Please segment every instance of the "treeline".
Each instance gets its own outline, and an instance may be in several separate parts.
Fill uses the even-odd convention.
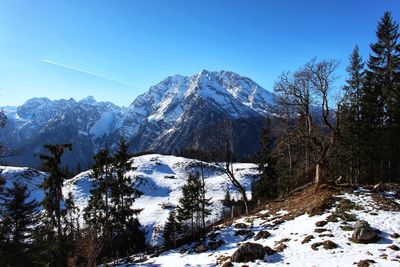
[[[48,153],[39,156],[43,162],[43,167],[48,173],[40,187],[44,193],[44,200],[40,203],[30,195],[29,188],[25,185],[15,182],[10,186],[5,187],[3,178],[1,182],[0,217],[0,266],[96,266],[101,262],[106,263],[119,258],[127,256],[144,248],[145,244],[145,236],[137,217],[141,210],[133,209],[132,204],[140,194],[132,185],[131,177],[125,174],[132,169],[125,139],[121,139],[117,152],[112,156],[107,148],[103,149],[95,155],[92,173],[92,187],[88,205],[84,210],[80,210],[75,204],[72,195],[64,196],[62,192],[63,183],[67,176],[61,167],[61,158],[65,151],[73,149],[70,144],[60,145],[44,145]]]
[[[267,118],[261,137],[261,148],[258,154],[258,165],[262,174],[260,180],[253,185],[254,198],[271,199],[283,194],[301,185],[314,181],[319,184],[331,181],[356,185],[383,182],[400,182],[400,58],[399,25],[393,19],[390,12],[386,12],[378,23],[376,34],[377,40],[370,45],[369,59],[365,63],[356,46],[351,54],[347,69],[348,75],[345,85],[339,90],[335,88],[337,62],[333,60],[312,60],[295,72],[285,72],[279,78],[274,87],[278,102],[275,112],[277,116]]]

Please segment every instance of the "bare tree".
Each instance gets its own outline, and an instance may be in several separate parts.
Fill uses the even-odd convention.
[[[288,72],[283,73],[280,77],[274,88],[280,100],[281,105],[294,107],[293,113],[297,118],[302,117],[305,122],[305,131],[297,131],[304,141],[309,141],[313,146],[316,155],[315,164],[315,181],[317,187],[321,184],[326,182],[326,161],[339,133],[339,118],[331,114],[332,111],[330,107],[331,95],[336,78],[334,72],[338,65],[337,61],[331,60],[323,60],[318,62],[314,58],[302,68],[292,74]],[[340,98],[337,103],[336,115],[339,112],[340,102]]]
[[[224,120],[220,123],[215,124],[213,129],[210,134],[210,144],[212,148],[212,152],[216,158],[217,162],[220,166],[221,171],[223,171],[236,190],[241,194],[245,207],[246,214],[248,214],[249,209],[248,204],[248,200],[245,189],[241,184],[236,178],[234,174],[233,162],[234,158],[233,128],[231,120]]]

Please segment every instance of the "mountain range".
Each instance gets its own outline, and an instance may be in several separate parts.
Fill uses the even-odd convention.
[[[0,129],[0,143],[8,148],[10,154],[3,158],[3,163],[14,165],[37,167],[41,164],[38,155],[43,152],[43,144],[73,143],[73,151],[65,154],[63,161],[67,166],[74,168],[87,168],[95,152],[106,146],[114,150],[119,139],[124,136],[128,141],[131,152],[152,151],[159,153],[169,153],[186,148],[205,145],[211,125],[223,119],[232,120],[236,156],[240,157],[252,155],[257,151],[259,135],[264,119],[274,102],[274,94],[266,90],[250,79],[229,71],[203,71],[191,76],[174,75],[151,87],[146,93],[139,96],[127,107],[121,107],[109,102],[99,102],[90,96],[79,101],[72,99],[51,100],[47,98],[32,98],[19,107],[3,107],[8,119],[5,129]]]

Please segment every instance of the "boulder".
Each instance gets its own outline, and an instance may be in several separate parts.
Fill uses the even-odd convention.
[[[235,232],[235,236],[244,236],[245,238],[249,238],[255,235],[255,234],[252,230],[246,229],[240,229],[242,230],[238,230]]]
[[[254,236],[254,240],[265,239],[271,236],[271,235],[268,231],[264,230],[263,231],[259,231],[255,237]]]
[[[229,261],[224,262],[221,266],[222,267],[230,267],[234,265]]]
[[[212,241],[207,244],[207,245],[211,250],[215,250],[217,249],[224,244],[225,244],[225,241],[221,239],[217,241]]]
[[[275,251],[281,252],[288,247],[287,246],[287,245],[283,243],[279,243],[274,249],[275,249]]]
[[[319,221],[314,224],[318,227],[323,227],[324,226],[329,222],[325,221]]]
[[[350,240],[356,243],[362,243],[366,244],[367,243],[373,243],[378,242],[379,238],[375,230],[371,228],[367,221],[360,220],[355,224],[354,229],[352,236]]]
[[[196,247],[196,250],[199,254],[200,253],[206,252],[209,248],[205,245],[200,245]]]
[[[278,251],[276,251],[268,246],[265,246],[264,248],[266,253],[268,256],[276,253]]]
[[[234,262],[246,262],[253,261],[257,259],[264,259],[266,253],[265,248],[261,245],[257,243],[254,243],[248,242],[243,244],[234,252],[234,253],[231,258],[233,263]]]
[[[314,236],[312,235],[308,235],[308,237],[307,235],[301,243],[303,244],[308,243],[312,240],[310,239],[314,239]]]
[[[236,223],[234,226],[235,228],[240,229],[248,228],[248,225],[244,223]]]
[[[357,263],[357,267],[366,267],[370,266],[370,263],[377,263],[373,260],[368,259],[366,260],[361,260]]]
[[[327,241],[313,243],[311,246],[312,249],[315,250],[319,250],[317,249],[321,246],[323,246],[323,248],[327,250],[337,248],[338,246],[337,244],[330,240],[325,240]]]
[[[329,249],[334,249],[338,247],[338,245],[337,244],[330,240],[325,240],[327,241],[323,241],[323,245],[324,249],[328,250]]]
[[[397,245],[393,244],[387,247],[391,249],[393,250],[398,251],[400,250],[400,249]]]

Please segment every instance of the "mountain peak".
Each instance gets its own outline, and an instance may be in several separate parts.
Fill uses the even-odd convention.
[[[79,101],[80,104],[92,105],[97,103],[96,99],[92,96],[88,96],[84,98]]]

